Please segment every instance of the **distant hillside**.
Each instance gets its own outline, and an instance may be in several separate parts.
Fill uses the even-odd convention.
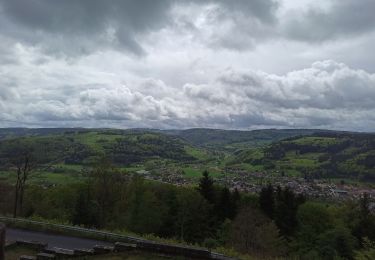
[[[181,137],[188,142],[194,145],[203,147],[233,151],[237,149],[262,146],[280,140],[291,137],[305,135],[310,135],[321,130],[293,129],[270,129],[247,131],[232,130],[210,129],[198,128],[196,129],[163,131],[163,132]]]
[[[76,132],[87,131],[86,129],[80,128],[0,128],[0,140],[25,136],[41,136],[53,134],[61,134],[67,132]]]
[[[318,178],[323,177],[344,177],[374,182],[375,180],[375,134],[369,134],[337,132],[320,132],[309,136],[289,138],[289,139],[277,142],[264,148],[243,151],[237,154],[231,164],[245,163],[249,164],[257,169],[270,170],[276,170],[290,174],[301,174],[302,176]]]
[[[17,129],[0,129],[0,171],[6,172],[10,170],[9,165],[9,160],[14,157],[14,151],[21,147],[32,149],[35,157],[40,163],[49,165],[57,171],[76,172],[86,166],[94,165],[101,158],[105,157],[110,159],[118,166],[130,169],[160,168],[164,172],[166,166],[172,172],[182,168],[190,176],[198,176],[201,171],[208,168],[219,175],[227,166],[244,168],[249,171],[269,171],[315,178],[332,177],[349,178],[357,180],[371,182],[375,182],[375,134],[354,133],[317,130],[278,130],[274,129],[247,131],[234,131],[210,129],[168,130],[136,129],[84,129],[80,128],[30,129],[15,128]]]
[[[38,160],[44,163],[59,161],[69,164],[92,164],[100,157],[105,156],[111,158],[114,163],[124,165],[140,162],[150,159],[157,158],[168,159],[182,161],[190,161],[198,159],[191,154],[196,153],[195,149],[176,137],[157,133],[134,131],[100,130],[102,131],[90,130],[65,130],[65,132],[55,129],[51,132],[37,131],[21,131],[20,137],[4,139],[0,141],[0,161],[6,162],[12,155],[12,151],[18,147],[27,147],[33,150]]]
[[[296,136],[307,135],[320,131],[321,130],[293,129],[271,129],[247,131],[232,130],[210,129],[201,128],[182,130],[167,130],[145,129],[96,129],[74,128],[37,128],[33,129],[25,128],[0,128],[0,140],[14,138],[18,137],[35,136],[58,135],[70,133],[80,134],[94,132],[109,132],[119,134],[117,135],[136,133],[156,133],[179,137],[192,145],[223,150],[235,150],[239,148],[257,147],[287,138]]]

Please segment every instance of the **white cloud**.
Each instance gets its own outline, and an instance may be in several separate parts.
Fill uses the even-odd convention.
[[[88,57],[77,62],[61,59],[50,59],[37,49],[19,45],[16,47],[21,63],[0,69],[0,84],[1,88],[0,102],[2,126],[20,125],[33,126],[72,126],[155,127],[161,128],[190,127],[250,128],[269,127],[309,127],[372,130],[375,125],[375,118],[371,117],[371,111],[375,111],[375,75],[362,70],[355,70],[342,63],[329,60],[316,62],[306,69],[296,70],[283,75],[277,75],[259,71],[240,69],[212,69],[208,81],[197,84],[194,79],[195,71],[186,74],[193,77],[190,82],[186,80],[182,85],[173,85],[155,77],[142,77],[142,73],[131,71],[142,66],[143,61],[132,66],[132,60],[123,59],[106,70],[101,66],[92,66],[102,60],[107,60],[123,55],[120,53],[106,52]],[[44,62],[34,62],[42,58]]]
[[[251,0],[229,1],[162,1],[125,1],[113,0],[107,5],[99,1],[65,1],[54,5],[45,0],[34,0],[41,8],[25,8],[24,0],[0,1],[0,126],[36,126],[153,127],[171,128],[188,127],[254,128],[267,127],[312,127],[369,130],[375,130],[374,105],[375,91],[373,42],[375,38],[373,18],[368,11],[362,16],[349,17],[350,11],[372,6],[369,0],[361,2],[347,0],[315,1],[310,0],[298,1]],[[326,14],[332,15],[334,21],[325,25]],[[310,41],[309,28],[319,35]],[[39,13],[43,10],[49,14],[41,17]],[[353,21],[353,26],[346,28],[348,22]],[[325,19],[315,19],[316,15]]]

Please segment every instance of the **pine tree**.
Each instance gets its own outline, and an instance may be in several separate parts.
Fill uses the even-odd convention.
[[[76,202],[74,215],[73,216],[73,224],[76,225],[81,225],[86,223],[87,217],[87,210],[86,205],[87,205],[85,197],[83,193],[81,191],[78,196],[78,198]]]
[[[260,193],[259,201],[260,207],[265,214],[270,218],[273,219],[274,215],[275,200],[274,195],[274,189],[272,185],[268,183],[267,187],[263,187]]]
[[[241,196],[237,188],[236,187],[232,194],[231,198],[233,205],[234,209],[233,207],[233,214],[232,212],[233,218],[237,215],[237,214],[239,210],[241,200]]]
[[[357,210],[357,215],[356,224],[354,225],[353,234],[357,237],[361,244],[363,244],[363,241],[364,237],[368,237],[370,239],[374,240],[375,238],[375,217],[372,213],[371,215],[370,206],[370,199],[369,195],[367,193],[363,194],[359,201],[359,207]]]
[[[200,181],[198,189],[200,193],[209,203],[213,204],[215,199],[214,192],[214,185],[213,187],[214,182],[213,180],[209,175],[208,171],[206,170],[205,170],[202,175],[203,175]]]
[[[86,227],[90,227],[97,226],[98,224],[98,220],[97,218],[98,212],[96,207],[90,198],[90,191],[88,186],[87,190],[83,189],[79,191],[78,197],[76,201],[74,213],[72,217],[72,221],[74,225],[82,225]]]
[[[300,204],[304,203],[305,199],[302,195],[295,196],[297,195],[288,188],[282,189],[278,186],[276,193],[276,203],[274,215],[275,221],[282,234],[286,236],[292,236],[297,226],[297,216],[296,218],[298,208]]]
[[[360,212],[361,218],[367,218],[370,214],[370,198],[368,194],[366,193],[364,193],[361,197],[359,202],[360,206]]]
[[[233,204],[231,198],[231,194],[228,188],[227,189],[226,187],[221,190],[220,195],[219,201],[216,207],[217,213],[216,213],[218,217],[221,222],[228,218],[232,218],[233,206]]]

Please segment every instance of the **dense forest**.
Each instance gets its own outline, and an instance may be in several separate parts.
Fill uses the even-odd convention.
[[[19,128],[4,128],[0,130],[0,140],[21,137],[31,137],[52,135],[73,134],[81,134],[83,135],[91,133],[109,134],[118,136],[147,133],[161,134],[175,137],[184,141],[191,145],[214,149],[233,151],[240,148],[253,147],[257,147],[290,137],[305,135],[309,135],[320,131],[322,130],[294,129],[271,129],[247,131],[230,130],[212,129],[198,128],[182,130],[168,130],[146,129],[128,129],[124,130],[118,129],[107,129],[61,128],[41,128],[37,129]]]
[[[73,185],[63,185],[47,188],[31,185],[27,186],[24,192],[22,204],[18,203],[14,212],[14,194],[12,185],[1,182],[0,191],[0,206],[1,214],[11,214],[15,212],[18,216],[109,230],[120,232],[131,232],[137,234],[165,238],[176,243],[189,243],[216,249],[226,253],[239,256],[244,259],[271,257],[302,257],[306,259],[370,259],[375,256],[375,217],[371,207],[372,202],[365,193],[359,201],[347,202],[343,204],[336,204],[312,201],[302,195],[298,195],[288,188],[274,187],[270,185],[264,187],[259,195],[246,194],[217,185],[208,172],[204,172],[197,187],[182,187],[147,181],[136,175],[132,176],[126,175],[107,161],[104,160],[92,170],[84,183]]]
[[[365,182],[375,182],[375,134],[357,133],[331,132],[321,132],[306,136],[292,137],[272,144],[263,148],[243,150],[236,155],[232,163],[244,162],[253,165],[260,165],[266,170],[275,170],[287,173],[299,173],[303,176],[313,178],[334,178],[336,177],[356,179]]]
[[[35,158],[41,163],[50,163],[55,161],[59,161],[68,164],[77,164],[90,165],[103,155],[110,158],[115,163],[122,165],[127,165],[143,161],[154,158],[159,159],[167,159],[183,161],[189,161],[197,159],[187,153],[185,147],[190,146],[182,140],[174,137],[157,133],[146,132],[134,132],[120,133],[116,131],[68,131],[58,134],[38,135],[24,136],[16,138],[6,138],[0,141],[0,161],[4,165],[13,156],[13,152],[21,147],[32,150]]]
[[[320,130],[298,129],[269,129],[248,131],[215,129],[195,128],[197,129],[177,130],[165,130],[160,132],[179,137],[193,145],[194,145],[211,149],[216,149],[231,152],[250,147],[259,147],[265,145],[291,137],[307,135],[322,131]]]

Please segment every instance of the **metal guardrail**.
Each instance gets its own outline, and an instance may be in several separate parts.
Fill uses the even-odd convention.
[[[74,226],[70,226],[66,225],[49,223],[31,220],[17,218],[13,218],[0,216],[0,222],[2,221],[8,223],[18,223],[38,225],[42,227],[50,228],[52,230],[57,230],[57,229],[65,231],[71,231],[89,234],[91,234],[102,237],[105,240],[110,240],[117,241],[117,240],[136,243],[141,242],[145,243],[160,244],[164,244],[164,243],[148,240],[126,235],[122,235],[110,232],[102,231]],[[211,259],[229,260],[233,260],[233,258],[228,257],[218,253],[211,252]],[[178,247],[188,248],[195,249],[199,249],[197,248],[180,245],[175,245]]]
[[[147,240],[135,237],[123,235],[118,234],[109,232],[90,229],[75,226],[71,226],[59,224],[55,224],[30,220],[15,218],[4,217],[0,216],[0,221],[11,223],[20,223],[38,225],[49,228],[58,229],[66,231],[71,231],[80,232],[88,234],[92,234],[104,237],[104,239],[118,239],[137,242],[144,241],[149,241]]]

